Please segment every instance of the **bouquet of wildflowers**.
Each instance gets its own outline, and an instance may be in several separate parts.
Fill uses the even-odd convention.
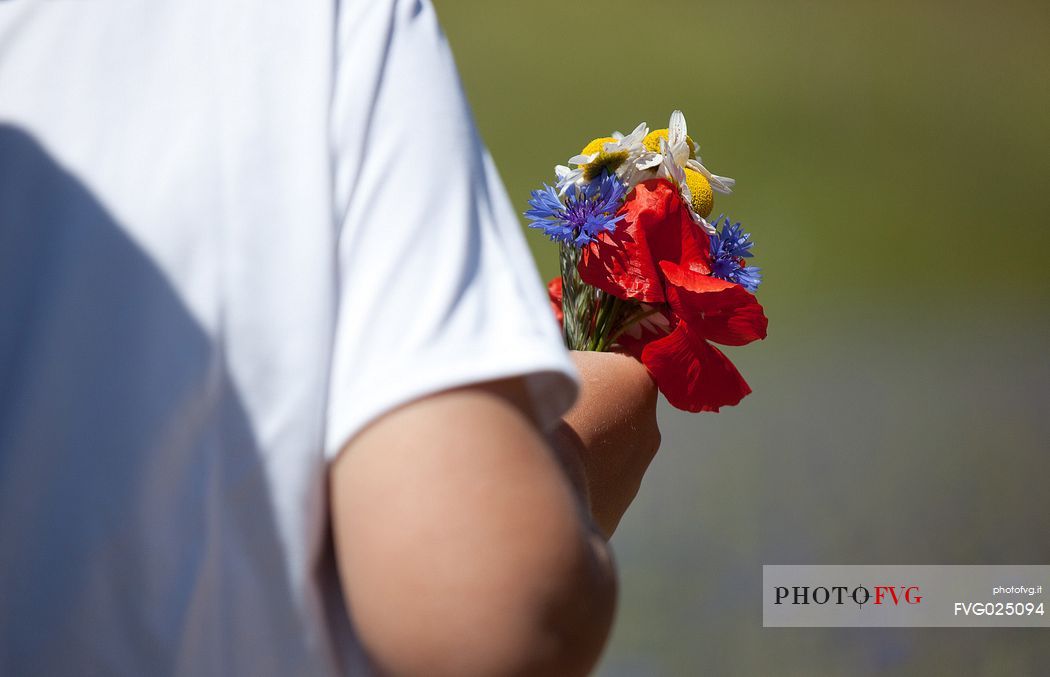
[[[633,132],[594,139],[564,165],[556,167],[557,184],[533,191],[525,217],[560,246],[561,275],[547,285],[569,349],[599,351],[622,350],[633,354],[646,366],[660,390],[674,407],[690,411],[718,411],[721,406],[737,404],[751,390],[729,359],[712,344],[738,346],[766,337],[767,319],[754,294],[761,280],[760,270],[746,264],[752,255],[750,235],[724,216],[708,222],[713,206],[713,192],[730,193],[735,181],[711,173],[701,162],[696,143],[688,136],[684,114],[675,110],[666,129],[650,131],[643,122]]]

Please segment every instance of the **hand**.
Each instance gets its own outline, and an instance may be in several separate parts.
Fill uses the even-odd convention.
[[[632,357],[615,353],[573,352],[573,358],[581,375],[582,387],[579,399],[552,436],[552,444],[559,453],[577,486],[588,500],[593,519],[606,538],[610,537],[638,491],[642,477],[659,447],[661,438],[656,417],[657,388],[644,366]]]

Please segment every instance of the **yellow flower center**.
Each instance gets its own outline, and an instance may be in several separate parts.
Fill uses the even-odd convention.
[[[602,150],[605,143],[617,141],[612,137],[601,137],[591,141],[582,149],[581,154],[585,155],[598,154],[593,161],[583,166],[584,178],[589,181],[601,175],[602,171],[607,169],[610,173],[615,171],[628,157],[628,153],[624,151],[619,151],[608,153]]]
[[[652,131],[644,138],[643,143],[647,150],[654,152],[660,152],[660,139],[668,140],[668,129],[660,129]],[[695,144],[691,137],[687,136],[686,141],[689,151],[689,157],[695,159]]]
[[[609,143],[617,140],[612,137],[602,137],[591,140],[582,150],[580,154],[587,155],[595,153],[601,153],[605,143]]]
[[[685,171],[687,185],[691,193],[691,205],[694,211],[699,215],[706,218],[711,212],[713,208],[713,193],[709,182],[702,174],[690,168],[686,168]]]

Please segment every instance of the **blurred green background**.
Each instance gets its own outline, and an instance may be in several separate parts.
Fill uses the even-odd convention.
[[[1037,629],[762,629],[761,564],[1050,564],[1050,146],[1050,2],[1011,0],[999,3],[796,0],[711,2],[613,0],[595,2],[436,0],[479,124],[517,206],[588,140],[644,122],[663,128],[672,109],[682,108],[708,168],[739,180],[733,196],[716,196],[715,214],[724,211],[752,231],[766,280],[758,295],[771,321],[766,342],[727,351],[755,390],[741,405],[716,415],[660,411],[666,443],[614,541],[624,577],[620,616],[600,675],[1050,675],[1050,631]],[[555,248],[531,231],[530,242],[545,277],[556,273]]]

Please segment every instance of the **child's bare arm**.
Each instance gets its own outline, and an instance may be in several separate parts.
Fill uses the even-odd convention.
[[[627,398],[646,402],[648,395],[627,392],[645,384],[622,370],[627,364],[606,365],[604,386],[595,389],[592,358],[577,360],[584,377],[584,398],[568,418],[575,442],[558,446],[564,465],[531,419],[523,382],[511,380],[455,390],[426,398],[386,415],[355,438],[331,466],[332,527],[346,596],[358,632],[381,672],[396,674],[586,674],[596,662],[611,626],[615,599],[615,576],[608,548],[587,511],[587,497],[566,477],[565,464],[594,472],[602,465],[588,455],[588,442],[609,452],[611,442],[599,432],[611,429],[600,422],[615,413],[615,429],[627,412],[615,403]],[[635,473],[625,475],[627,487],[610,487],[614,473],[597,483],[585,478],[600,524],[607,533],[637,488]],[[638,464],[644,470],[653,451],[646,447]]]

